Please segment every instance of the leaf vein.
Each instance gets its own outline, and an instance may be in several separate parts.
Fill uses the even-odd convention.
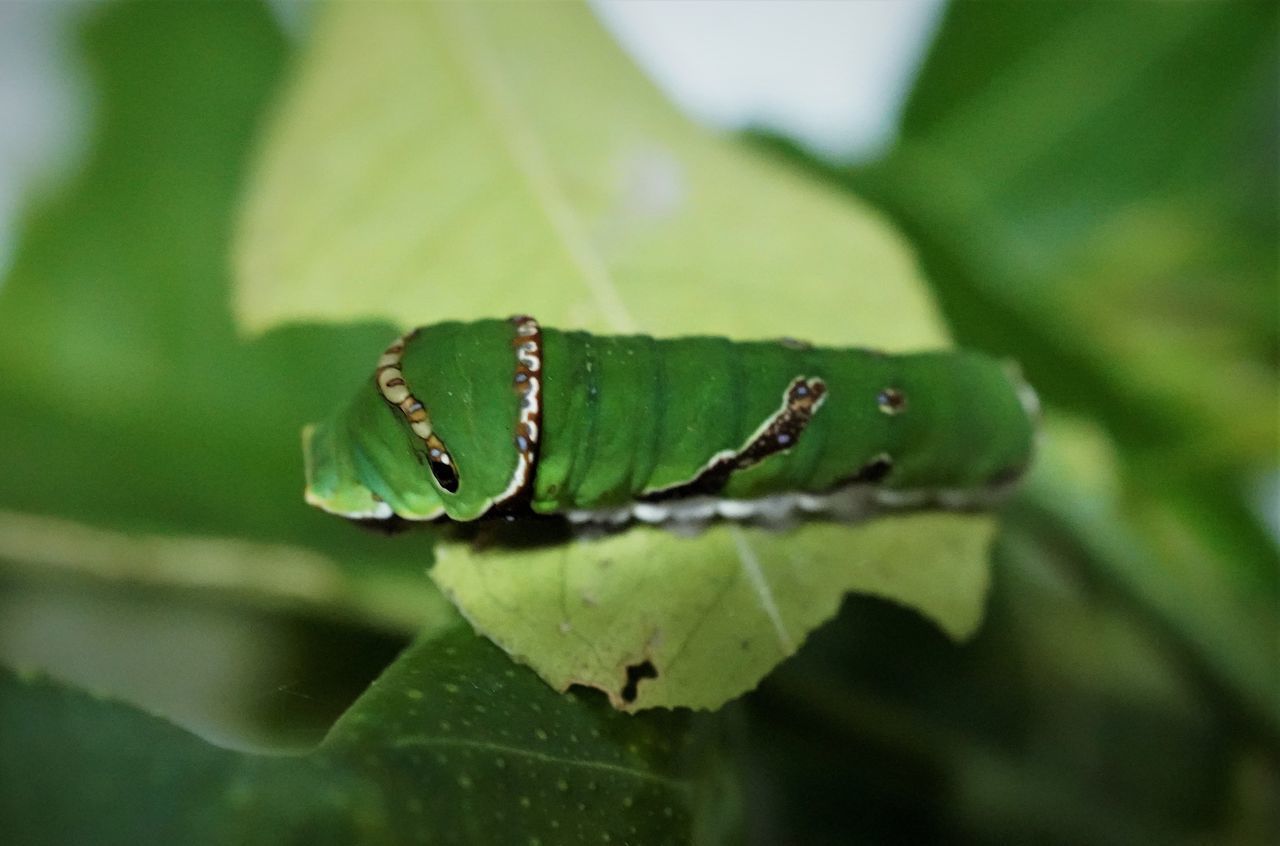
[[[787,655],[795,652],[795,644],[784,623],[770,587],[764,575],[754,551],[748,543],[741,529],[735,525],[731,529],[740,564],[759,600],[761,607],[772,623],[781,646]]]
[[[686,781],[611,762],[566,758],[524,748],[495,743],[488,741],[459,738],[437,738],[422,736],[408,736],[397,739],[392,745],[396,748],[445,747],[473,749],[521,757],[549,764],[578,767],[612,773],[658,784],[685,793],[690,792],[692,786]]]
[[[604,261],[586,234],[579,218],[568,199],[542,145],[504,82],[501,65],[488,46],[470,5],[459,3],[446,3],[438,5],[457,34],[465,68],[475,81],[478,92],[489,107],[491,117],[499,127],[498,134],[559,238],[570,260],[577,269],[612,330],[621,333],[635,333],[636,326]]]

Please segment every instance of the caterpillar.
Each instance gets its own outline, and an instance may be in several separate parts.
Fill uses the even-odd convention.
[[[714,518],[772,521],[809,513],[842,520],[903,508],[981,508],[992,504],[1024,474],[1032,458],[1036,413],[1035,393],[1002,361],[967,349],[890,355],[866,349],[817,347],[788,339],[738,342],[718,337],[603,336],[541,327],[531,316],[421,326],[394,341],[379,358],[373,375],[346,406],[304,431],[308,503],[346,518],[472,521],[486,516],[563,515],[573,522],[699,522]]]

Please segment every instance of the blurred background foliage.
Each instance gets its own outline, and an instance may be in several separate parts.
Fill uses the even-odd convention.
[[[973,641],[959,647],[911,612],[859,596],[753,693],[713,716],[608,714],[596,697],[565,700],[468,635],[425,577],[420,539],[366,537],[300,503],[297,431],[357,379],[391,327],[288,328],[249,342],[237,337],[228,306],[230,233],[254,141],[294,49],[261,6],[106,4],[87,17],[81,46],[98,94],[92,149],[74,179],[28,209],[12,267],[0,290],[0,663],[51,673],[60,683],[7,674],[0,683],[0,829],[5,842],[201,842],[396,838],[418,833],[483,843],[567,840],[570,819],[635,842],[736,839],[752,842],[1274,842],[1280,833],[1280,580],[1273,517],[1277,433],[1280,37],[1274,3],[1099,4],[982,2],[949,6],[890,153],[872,164],[836,167],[775,138],[749,141],[817,180],[870,201],[891,217],[913,244],[958,342],[1018,359],[1047,404],[1054,459],[1004,514],[986,623]],[[538,706],[516,717],[471,715],[466,743],[493,743],[501,730],[526,731],[516,746],[581,734],[584,744],[513,780],[449,760],[412,760],[392,728],[434,702],[411,696],[410,670],[445,686],[459,667],[435,642],[462,650],[494,702]],[[130,708],[77,692],[98,690],[245,752],[227,752]],[[620,767],[598,795],[570,780],[584,764]],[[421,639],[379,684],[365,690],[417,630]],[[312,748],[347,711],[316,752],[289,759],[259,753]],[[582,816],[607,803],[614,817]],[[513,815],[482,820],[480,807]]]

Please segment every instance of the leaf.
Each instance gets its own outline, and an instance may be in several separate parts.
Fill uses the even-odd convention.
[[[651,714],[640,718],[615,713],[601,701],[554,694],[526,669],[515,669],[497,648],[459,627],[412,645],[340,720],[319,747],[305,755],[271,756],[223,750],[131,707],[69,690],[54,682],[0,671],[0,814],[8,843],[405,843],[614,842],[686,843],[693,837],[695,799],[708,784],[694,769],[692,715]]]
[[[1138,509],[1157,510],[1149,504],[1123,503],[1112,445],[1095,425],[1050,416],[1046,420],[1046,443],[1037,470],[1028,481],[1026,501],[1029,510],[1022,520],[1044,535],[1075,537],[1080,547],[1095,558],[1108,580],[1123,592],[1141,598],[1149,613],[1186,640],[1192,655],[1228,686],[1241,703],[1273,737],[1280,737],[1280,702],[1275,696],[1280,645],[1275,640],[1275,600],[1264,591],[1246,591],[1224,582],[1218,569],[1204,565],[1212,556],[1186,527],[1167,524],[1163,527],[1178,544],[1160,545],[1160,540],[1135,529],[1127,512]]]
[[[479,630],[529,664],[557,690],[580,684],[601,689],[618,708],[676,707],[715,708],[753,688],[774,666],[797,650],[810,631],[834,615],[847,591],[866,592],[915,607],[956,639],[970,636],[981,619],[988,578],[986,556],[995,527],[994,519],[950,514],[921,514],[855,525],[819,524],[786,534],[737,525],[716,525],[697,538],[682,538],[659,529],[640,527],[603,539],[518,551],[476,550],[463,543],[442,543],[431,576]]]
[[[221,7],[114,6],[93,16],[85,29],[84,47],[100,98],[89,158],[67,186],[28,213],[11,272],[0,287],[0,544],[0,568],[28,578],[68,572],[95,579],[211,590],[242,600],[353,618],[408,633],[454,613],[422,575],[432,556],[422,537],[391,540],[354,530],[303,505],[299,429],[367,375],[363,356],[394,332],[386,325],[281,330],[246,344],[231,321],[226,253],[249,141],[285,58],[285,46],[266,12],[256,3]]]
[[[581,4],[334,4],[315,26],[305,60],[266,142],[238,234],[235,313],[252,332],[303,320],[345,321],[374,317],[407,326],[447,319],[528,312],[548,326],[669,335],[697,333],[745,337],[801,336],[817,341],[902,349],[943,345],[946,337],[903,242],[865,208],[742,147],[692,127],[639,75]]]
[[[423,585],[422,567],[399,573],[391,566],[373,567],[355,574],[330,555],[299,545],[255,542],[233,537],[125,533],[65,519],[0,510],[0,564],[18,574],[45,577],[67,574],[118,583],[215,592],[246,603],[333,617],[348,618],[387,630],[410,633],[453,621],[454,613],[438,594]]]
[[[844,174],[848,186],[881,202],[912,236],[961,342],[1015,355],[1047,403],[1103,421],[1133,468],[1176,513],[1172,518],[1209,527],[1225,566],[1241,570],[1240,578],[1280,587],[1269,561],[1275,548],[1245,501],[1260,468],[1275,468],[1277,375],[1275,305],[1277,159],[1274,155],[1280,15],[1271,4],[1181,5],[1040,3],[955,5],[907,108],[900,144],[885,161]]]
[[[1134,450],[1150,450],[1166,468],[1172,446],[1189,476],[1211,462],[1274,459],[1276,325],[1262,317],[1274,298],[1276,161],[1273,148],[1279,15],[1269,4],[1159,6],[1051,3],[1031,7],[990,3],[955,7],[909,103],[899,146],[886,161],[854,174],[854,186],[883,200],[915,235],[939,282],[938,290],[960,333],[978,343],[1015,350],[1046,398],[1094,413]],[[1020,335],[1014,319],[1040,336],[1034,342],[1010,346]],[[1076,389],[1082,378],[1096,386],[1086,394]],[[1205,429],[1223,433],[1206,444]]]
[[[547,325],[661,334],[716,333],[737,337],[799,336],[826,342],[904,349],[943,346],[947,340],[902,242],[865,209],[741,147],[691,127],[633,69],[580,4],[404,4],[368,6],[336,3],[315,26],[306,59],[266,143],[241,224],[237,257],[237,315],[253,332],[291,321],[375,317],[405,324],[528,311]],[[836,609],[845,590],[868,590],[919,608],[957,637],[970,633],[980,617],[992,520],[974,516],[892,519],[864,527],[810,526],[778,537],[750,528],[718,528],[692,540],[642,528],[601,543],[576,543],[534,551],[474,553],[457,543],[444,548],[434,577],[471,622],[562,690],[574,682],[601,688],[618,707],[716,706],[749,689]]]
[[[884,161],[843,175],[853,191],[876,198],[911,233],[960,342],[1016,356],[1048,405],[1088,416],[1104,426],[1119,450],[1124,503],[1107,510],[1090,487],[1049,481],[1032,490],[1042,511],[1056,513],[1054,531],[1076,534],[1105,578],[1124,587],[1181,637],[1211,675],[1263,721],[1275,724],[1273,667],[1280,658],[1272,620],[1280,595],[1275,538],[1265,530],[1255,492],[1260,474],[1275,472],[1279,391],[1275,305],[1277,245],[1275,140],[1280,98],[1280,14],[1274,4],[1047,4],[954,4],[907,108],[900,144]]]

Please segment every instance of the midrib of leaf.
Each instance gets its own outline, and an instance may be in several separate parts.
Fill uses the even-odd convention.
[[[796,646],[785,626],[771,588],[766,579],[755,554],[739,526],[732,526],[731,530],[740,564],[758,599],[762,609],[771,621],[783,652],[789,655],[795,652]]]
[[[424,736],[409,736],[397,740],[392,744],[397,748],[466,748],[524,758],[558,766],[568,766],[620,775],[657,784],[687,793],[692,791],[691,785],[686,781],[671,778],[612,762],[569,758],[548,754],[530,749],[485,741],[456,738],[443,738]]]
[[[360,615],[376,625],[393,631],[412,632],[453,619],[448,605],[432,591],[412,589],[420,582],[414,574],[372,574],[360,580],[352,579],[331,556],[305,547],[281,543],[265,543],[232,536],[169,535],[128,533],[52,516],[0,510],[0,568],[29,569],[36,574],[62,573],[102,580],[232,593],[269,604],[304,605],[319,612]]]
[[[443,25],[453,33],[454,56],[465,78],[469,79],[513,162],[526,183],[541,212],[546,216],[563,249],[611,328],[618,333],[635,333],[636,325],[604,260],[591,242],[530,122],[511,94],[503,66],[490,46],[482,25],[469,2],[431,3]]]

